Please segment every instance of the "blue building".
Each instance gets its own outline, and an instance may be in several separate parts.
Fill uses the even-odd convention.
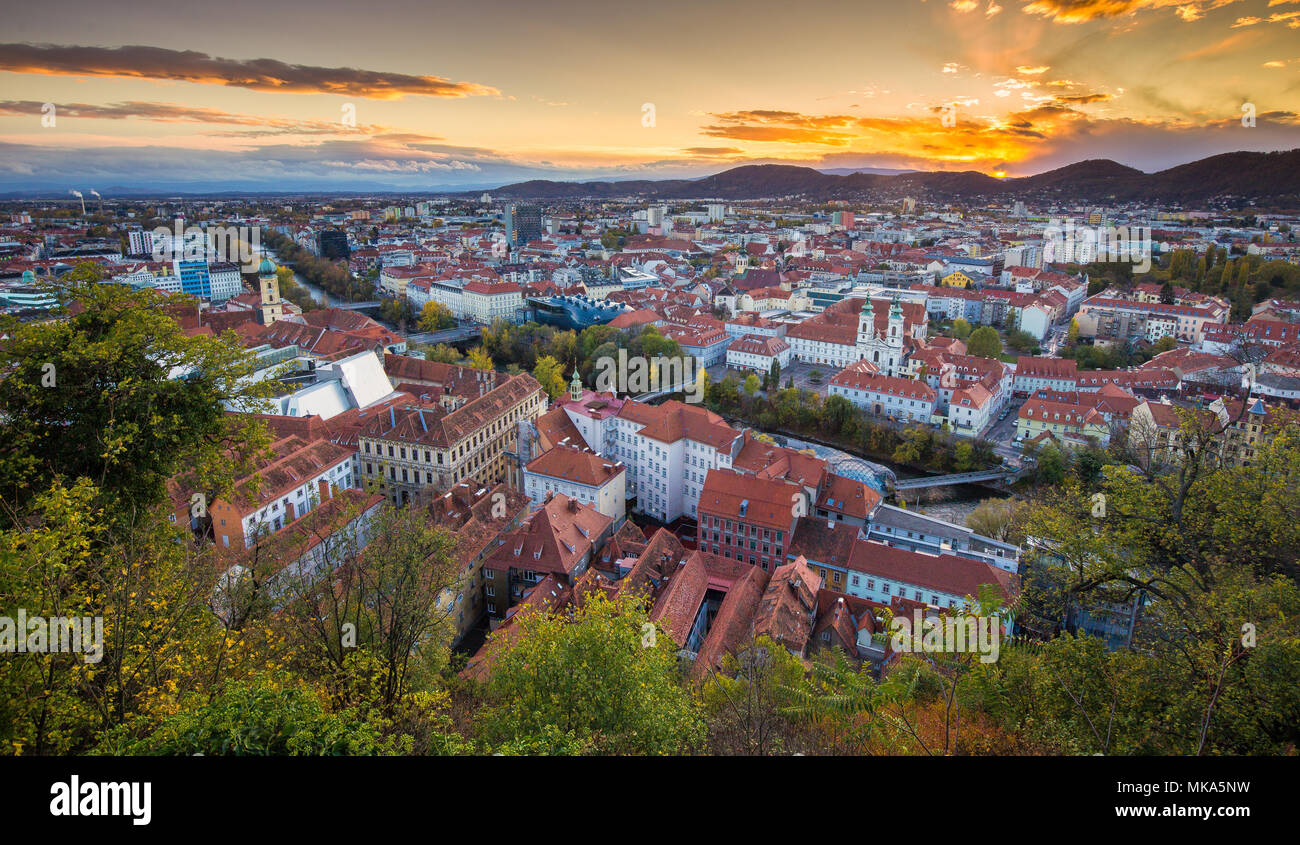
[[[212,289],[207,260],[188,261],[180,260],[175,262],[175,273],[181,279],[181,291],[204,300],[210,300],[212,296]]]
[[[533,319],[540,323],[563,329],[581,331],[592,326],[608,323],[620,314],[632,310],[629,306],[606,300],[594,300],[580,296],[553,296],[548,298],[529,297],[526,301],[528,309],[533,312]]]

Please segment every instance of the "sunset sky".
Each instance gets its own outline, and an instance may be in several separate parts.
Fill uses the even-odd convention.
[[[610,2],[355,0],[95,3],[8,3],[0,53],[0,190],[137,187],[181,190],[420,189],[487,187],[525,179],[663,178],[706,175],[742,163],[778,161],[824,168],[971,169],[1022,176],[1084,159],[1108,158],[1149,171],[1232,150],[1280,150],[1300,146],[1300,0],[911,0],[799,3]],[[1256,126],[1241,125],[1244,103],[1254,104]],[[55,126],[41,125],[45,103],[55,104]],[[944,106],[951,106],[956,125],[944,126]]]

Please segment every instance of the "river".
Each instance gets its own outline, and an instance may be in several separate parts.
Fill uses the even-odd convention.
[[[1010,497],[1011,493],[978,485],[963,484],[944,487],[926,488],[904,492],[906,506],[911,510],[957,524],[964,524],[967,516],[985,499]],[[832,470],[841,475],[865,482],[881,493],[885,488],[884,477],[892,473],[896,479],[919,477],[920,473],[894,465],[890,462],[869,460],[835,448],[813,443],[782,435],[772,434],[775,440],[793,449],[810,449],[819,457],[825,459]]]
[[[329,308],[344,302],[341,298],[333,296],[319,286],[308,281],[300,274],[295,270],[293,274],[295,282],[310,292],[315,300],[319,303],[323,303]]]
[[[327,308],[346,302],[343,299],[332,295],[319,286],[310,282],[294,269],[293,276],[296,283],[308,291],[318,303],[323,303]],[[278,266],[285,266],[276,253],[266,246],[262,246],[261,251],[263,255],[270,258]]]

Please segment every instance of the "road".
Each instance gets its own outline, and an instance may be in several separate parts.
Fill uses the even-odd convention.
[[[1018,412],[1025,400],[1012,397],[1003,410],[1008,413],[1005,419],[996,420],[983,434],[983,438],[993,443],[995,453],[1005,458],[1019,457],[1020,451],[1012,445],[1015,435],[1018,418]]]

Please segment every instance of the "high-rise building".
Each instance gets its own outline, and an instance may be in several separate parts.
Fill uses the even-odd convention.
[[[506,205],[504,218],[507,240],[511,246],[521,246],[532,240],[540,239],[542,229],[540,207],[534,204],[510,203]]]
[[[345,231],[337,229],[323,229],[317,235],[317,254],[329,260],[346,259],[350,258],[350,251]]]
[[[148,255],[153,253],[153,233],[148,231],[140,230],[132,230],[128,233],[129,247],[129,254],[134,255]]]

